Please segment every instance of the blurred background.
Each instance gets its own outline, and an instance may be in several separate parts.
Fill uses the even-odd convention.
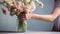
[[[17,25],[18,25],[17,22],[17,17],[15,16],[10,16],[8,11],[7,14],[8,15],[4,15],[2,12],[1,8],[5,6],[0,5],[0,32],[1,30],[4,31],[16,31]],[[53,22],[48,22],[37,20],[35,20],[31,19],[27,21],[27,30],[28,30],[32,31],[30,30],[37,31],[51,31],[53,27],[54,22],[53,24]],[[43,2],[44,6],[43,8],[38,7],[37,2],[36,5],[37,5],[36,10],[32,13],[44,15],[49,14],[51,13],[54,7],[54,0],[39,0]],[[0,0],[1,1],[3,0]]]

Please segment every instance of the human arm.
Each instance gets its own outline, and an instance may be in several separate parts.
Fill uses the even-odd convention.
[[[30,18],[34,19],[46,21],[54,21],[56,18],[60,13],[60,7],[56,7],[53,11],[54,12],[49,15],[44,15],[32,14],[32,17]]]

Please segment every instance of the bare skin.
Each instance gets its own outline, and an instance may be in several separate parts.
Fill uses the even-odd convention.
[[[23,17],[22,19],[21,17],[22,20],[31,19],[41,20],[51,22],[55,20],[58,15],[59,17],[60,13],[60,7],[56,7],[53,11],[54,12],[49,15],[41,15],[29,13],[29,12],[24,15],[26,16],[20,16]]]
[[[60,7],[56,7],[53,11],[54,12],[49,15],[42,15],[32,14],[32,17],[30,18],[34,19],[46,21],[53,21],[57,18],[56,17],[60,15]]]

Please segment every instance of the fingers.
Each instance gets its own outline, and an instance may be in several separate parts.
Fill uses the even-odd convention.
[[[22,20],[27,20],[29,16],[27,15],[29,14],[22,14],[20,18]]]
[[[18,16],[19,19],[22,20],[26,20],[26,14],[28,13],[24,12],[21,12]]]
[[[31,19],[31,13],[24,13],[26,14],[21,14],[18,16],[20,20],[26,20]]]
[[[18,16],[19,20],[25,20],[25,14],[21,14]]]

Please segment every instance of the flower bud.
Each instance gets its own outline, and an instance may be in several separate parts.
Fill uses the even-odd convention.
[[[16,8],[20,11],[23,11],[23,7],[24,6],[20,5]]]
[[[8,10],[9,9],[5,7],[3,8],[2,9],[3,13],[6,14],[6,13]]]

